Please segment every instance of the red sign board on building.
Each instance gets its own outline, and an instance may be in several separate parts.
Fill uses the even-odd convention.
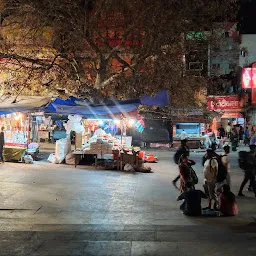
[[[247,89],[251,89],[253,86],[253,82],[252,78],[253,78],[252,72],[252,68],[243,68],[242,71],[242,88]]]
[[[240,99],[239,97],[234,95],[235,96],[209,96],[207,100],[207,106],[208,110],[217,111],[237,111],[241,110],[244,105],[244,99]]]

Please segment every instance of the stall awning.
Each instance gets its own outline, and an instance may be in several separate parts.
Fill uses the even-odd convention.
[[[83,115],[87,117],[90,116],[90,117],[99,118],[104,116],[105,117],[106,116],[114,118],[116,114],[121,114],[126,115],[126,113],[132,112],[138,109],[139,105],[140,104],[133,103],[135,104],[119,104],[112,106],[105,105],[95,106],[87,105],[89,106],[80,106],[82,105],[77,106],[53,105],[55,107],[56,113],[65,114],[74,114]]]
[[[10,96],[4,96],[0,97],[0,114],[7,114],[15,112],[39,111],[43,111],[47,113],[66,114],[77,114],[87,116],[94,116],[95,118],[99,118],[103,116],[113,117],[115,115],[122,114],[124,115],[130,112],[137,111],[139,105],[146,105],[165,106],[169,104],[168,91],[161,91],[156,94],[155,97],[151,97],[147,96],[135,99],[125,100],[106,99],[103,103],[98,104],[94,104],[86,100],[77,98],[72,96],[65,100],[58,98],[52,99],[52,97],[26,96],[20,96],[16,97]]]
[[[5,114],[7,114],[15,112],[21,112],[32,111],[46,105],[51,101],[51,97],[28,96],[20,96],[16,97],[8,96],[3,96],[1,97],[0,98],[0,115]]]

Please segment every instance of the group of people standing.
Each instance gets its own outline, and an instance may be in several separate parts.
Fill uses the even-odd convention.
[[[176,200],[184,200],[183,204],[180,207],[184,214],[192,216],[196,216],[201,215],[202,211],[201,204],[201,198],[208,198],[208,206],[202,210],[217,211],[226,216],[235,216],[238,212],[235,196],[230,190],[230,164],[227,157],[230,152],[230,147],[225,145],[224,149],[225,153],[219,156],[216,152],[216,146],[214,143],[211,148],[207,149],[206,153],[203,157],[202,161],[204,177],[204,192],[195,188],[195,187],[198,182],[197,176],[192,166],[196,164],[193,160],[189,159],[189,149],[186,143],[186,140],[183,140],[180,147],[174,155],[174,161],[179,167],[179,175],[173,181],[174,187],[180,178],[180,195]]]
[[[249,144],[250,132],[248,128],[244,129],[243,126],[234,125],[233,128],[229,122],[227,126],[224,130],[224,127],[221,125],[218,130],[219,134],[219,137],[221,138],[228,137],[226,138],[230,139],[231,145],[233,151],[236,151],[239,144],[239,143],[242,144],[244,143],[245,145]]]

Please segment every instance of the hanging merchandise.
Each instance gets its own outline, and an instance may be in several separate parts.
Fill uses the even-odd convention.
[[[135,125],[137,131],[141,133],[144,131],[145,125],[144,121],[141,119],[142,120],[138,120]]]

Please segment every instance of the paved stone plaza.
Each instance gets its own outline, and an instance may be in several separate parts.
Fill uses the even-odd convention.
[[[190,218],[181,214],[179,210],[179,202],[174,201],[179,193],[170,182],[178,173],[177,167],[171,162],[173,153],[166,151],[156,151],[159,158],[159,164],[151,164],[154,172],[149,174],[99,170],[89,170],[81,166],[76,169],[69,166],[38,162],[33,165],[27,165],[15,163],[6,163],[0,166],[0,255],[107,255],[111,256],[120,255],[165,255],[184,256],[196,255],[219,256],[238,255],[249,256],[256,255],[256,226],[255,222],[256,208],[256,199],[252,193],[246,192],[247,197],[238,199],[239,209],[239,216],[228,218],[217,217],[207,218]],[[236,154],[232,152],[232,189],[236,194],[243,175],[242,171],[238,168]],[[202,169],[200,165],[202,153],[192,153],[191,158],[197,160],[196,170],[202,184]],[[204,201],[204,207],[208,202]]]

